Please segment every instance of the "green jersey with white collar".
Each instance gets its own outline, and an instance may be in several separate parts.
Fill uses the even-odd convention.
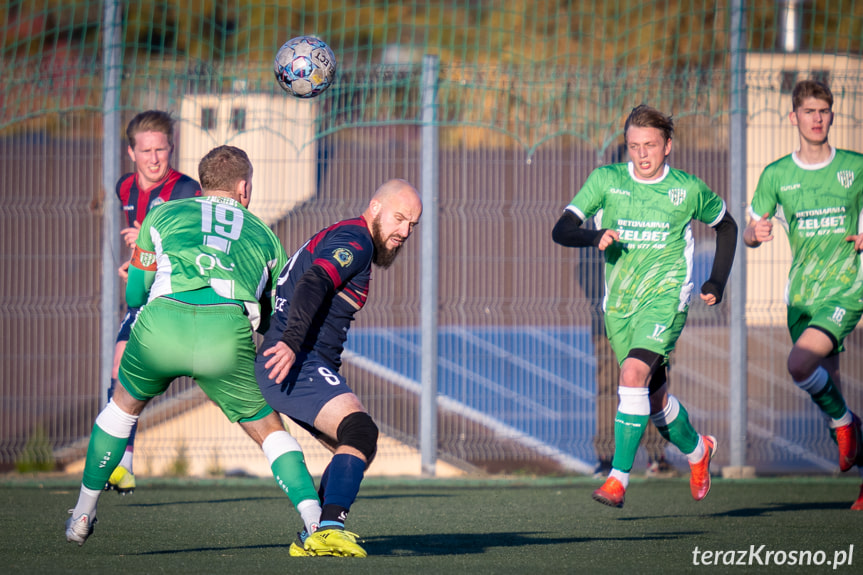
[[[602,214],[599,227],[618,231],[620,238],[605,250],[606,265],[605,276],[606,285],[605,310],[607,314],[626,317],[660,298],[675,298],[680,312],[687,309],[693,287],[692,270],[694,243],[690,223],[694,218],[713,227],[721,221],[726,211],[725,202],[700,179],[685,172],[666,166],[661,178],[652,182],[644,182],[635,178],[630,162],[605,166],[593,171],[567,208],[584,221],[596,214]]]
[[[786,304],[793,306],[809,306],[829,298],[847,298],[858,301],[863,294],[863,266],[852,242],[846,241],[846,237],[861,233],[861,211],[863,207],[863,154],[834,148],[830,158],[824,163],[813,165],[802,164],[795,153],[781,158],[767,166],[761,175],[750,206],[750,215],[756,219],[775,216],[786,230],[793,258],[786,288]]]

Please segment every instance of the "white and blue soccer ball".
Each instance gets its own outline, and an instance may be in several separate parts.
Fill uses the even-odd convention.
[[[274,72],[280,87],[293,96],[300,98],[310,98],[318,96],[330,87],[334,81],[337,67],[336,60],[333,52],[325,42],[313,36],[300,36],[292,39],[283,44],[276,54],[274,62]]]

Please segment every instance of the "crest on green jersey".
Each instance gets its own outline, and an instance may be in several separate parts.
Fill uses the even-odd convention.
[[[837,178],[839,182],[844,188],[849,189],[853,183],[854,179],[854,172],[850,170],[841,170],[837,172]]]
[[[145,268],[149,268],[156,264],[156,255],[155,253],[139,250],[139,258],[141,265]]]
[[[342,267],[346,267],[352,263],[353,259],[353,255],[351,251],[345,248],[337,248],[333,253],[334,258]]]
[[[668,190],[668,195],[669,199],[673,205],[677,206],[681,204],[685,200],[686,194],[686,190],[681,188],[672,188]]]

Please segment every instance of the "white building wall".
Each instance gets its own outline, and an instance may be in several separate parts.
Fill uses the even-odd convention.
[[[318,103],[313,100],[303,100],[283,95],[255,94],[232,94],[222,95],[200,94],[184,96],[181,104],[179,137],[181,154],[178,165],[179,170],[197,179],[199,160],[213,148],[225,144],[241,148],[248,154],[254,167],[252,200],[249,209],[271,226],[296,206],[314,196],[316,192],[317,144],[314,138]]]

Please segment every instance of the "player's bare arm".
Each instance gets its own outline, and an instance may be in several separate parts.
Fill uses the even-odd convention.
[[[769,218],[769,214],[765,214],[762,218],[757,220],[751,219],[744,232],[744,243],[750,247],[758,247],[762,242],[772,241],[774,237],[772,233],[773,225]]]

